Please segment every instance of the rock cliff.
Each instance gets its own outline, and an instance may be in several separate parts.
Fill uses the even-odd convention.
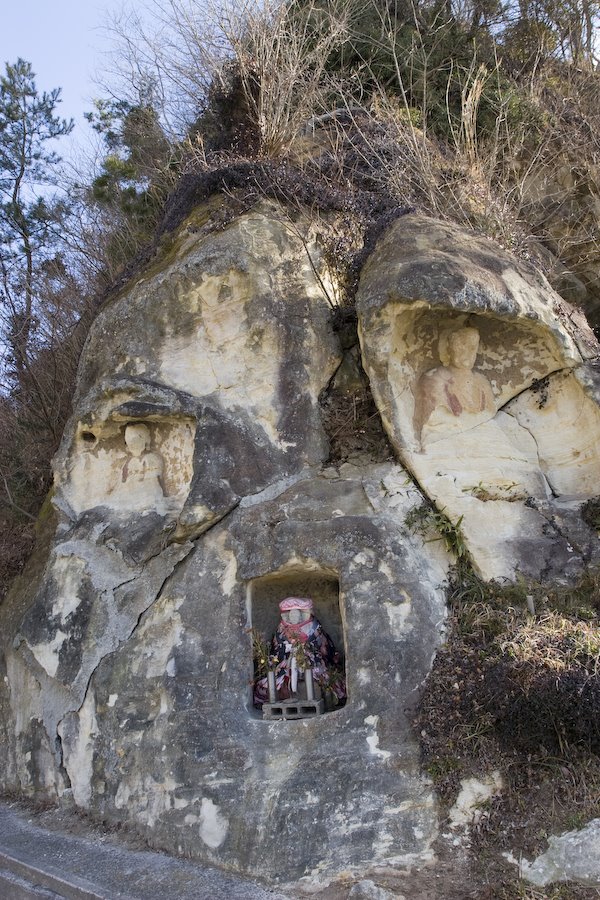
[[[429,857],[439,824],[431,785],[423,775],[409,713],[443,637],[446,580],[454,548],[413,527],[422,510],[435,503],[482,578],[575,578],[597,555],[597,533],[581,520],[581,505],[595,495],[600,474],[599,347],[584,320],[535,273],[485,240],[416,214],[402,216],[381,235],[363,270],[356,300],[360,345],[333,302],[317,234],[274,203],[263,202],[221,230],[211,230],[198,209],[180,226],[149,267],[99,311],[82,356],[73,413],[54,463],[55,485],[36,554],[2,609],[3,627],[1,706],[6,752],[0,764],[3,787],[57,799],[72,797],[77,806],[109,821],[133,824],[156,846],[273,880],[334,873],[371,862],[400,864]],[[343,656],[348,701],[299,720],[266,719],[253,703],[253,638],[268,641],[277,625],[279,599],[290,596],[311,597],[318,617]],[[353,421],[356,440],[344,459],[332,452],[331,405],[358,385],[375,399],[368,421]],[[378,428],[378,443],[366,439],[372,427]]]

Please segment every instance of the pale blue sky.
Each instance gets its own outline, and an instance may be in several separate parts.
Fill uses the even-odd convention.
[[[105,64],[103,53],[111,43],[102,30],[109,13],[123,9],[123,0],[25,0],[3,0],[0,4],[0,62],[3,73],[7,62],[14,62],[19,56],[30,62],[37,77],[36,82],[39,91],[62,87],[62,102],[58,111],[62,117],[75,119],[76,127],[73,137],[76,143],[85,142],[87,129],[82,113],[91,109],[91,99],[102,94],[101,90],[93,81],[94,76]]]

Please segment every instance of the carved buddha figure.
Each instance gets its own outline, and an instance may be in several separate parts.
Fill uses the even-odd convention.
[[[425,372],[418,382],[415,401],[415,428],[422,445],[445,437],[449,434],[467,430],[490,419],[497,412],[490,382],[485,376],[474,370],[479,344],[479,331],[472,327],[464,327],[448,334],[442,335],[439,342],[439,354],[442,365]]]
[[[163,461],[161,454],[148,450],[151,440],[150,432],[147,426],[141,423],[127,425],[125,429],[125,444],[130,456],[122,467],[120,481],[117,490],[127,497],[128,505],[134,508],[155,508],[164,506],[164,492],[162,483]]]

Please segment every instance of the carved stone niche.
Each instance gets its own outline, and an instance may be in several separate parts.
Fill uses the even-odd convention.
[[[313,602],[312,614],[331,640],[339,656],[337,667],[340,671],[345,690],[346,673],[345,668],[345,636],[342,612],[340,604],[340,589],[337,575],[329,571],[290,567],[255,579],[247,585],[247,617],[249,627],[270,647],[281,621],[279,602],[287,598],[310,598]],[[346,703],[346,696],[334,700],[332,694],[322,691],[317,680],[314,685],[317,713],[328,713],[340,708]],[[249,694],[248,709],[253,718],[263,718],[263,713],[256,700],[255,689],[256,674],[253,660],[251,660],[252,684]],[[290,715],[279,714],[279,701],[275,713],[264,716],[268,720],[283,718],[301,718],[314,713],[309,707],[295,715],[295,708]],[[301,678],[296,696],[302,701],[306,699],[306,687]],[[321,698],[322,702],[320,710],[318,702]],[[277,696],[281,701],[281,690]],[[264,690],[268,688],[265,679]]]
[[[67,467],[67,477],[61,488],[64,497],[76,515],[96,507],[107,507],[119,515],[155,513],[162,515],[177,515],[184,505],[192,478],[195,425],[192,419],[183,418],[137,419],[124,417],[117,410],[109,418],[98,421],[81,421],[77,427]]]
[[[429,444],[469,429],[494,417],[497,411],[534,382],[564,367],[565,363],[561,348],[553,334],[536,322],[527,320],[504,320],[488,314],[470,314],[432,307],[390,305],[381,316],[387,320],[384,335],[388,344],[380,350],[381,362],[385,361],[384,378],[372,377],[374,391],[380,395],[393,442],[402,449],[421,451],[423,442]],[[421,388],[426,388],[428,375],[433,378],[455,362],[454,353],[464,351],[468,333],[477,338],[473,351],[473,361],[468,367],[476,378],[487,383],[489,396],[477,414],[472,410],[449,410],[446,422],[427,423],[427,411],[419,408]],[[453,342],[463,332],[463,346],[453,347]]]

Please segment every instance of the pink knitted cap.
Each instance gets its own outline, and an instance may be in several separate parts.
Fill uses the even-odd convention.
[[[279,602],[279,607],[281,612],[297,609],[308,611],[312,610],[313,606],[313,601],[308,598],[289,597]]]

